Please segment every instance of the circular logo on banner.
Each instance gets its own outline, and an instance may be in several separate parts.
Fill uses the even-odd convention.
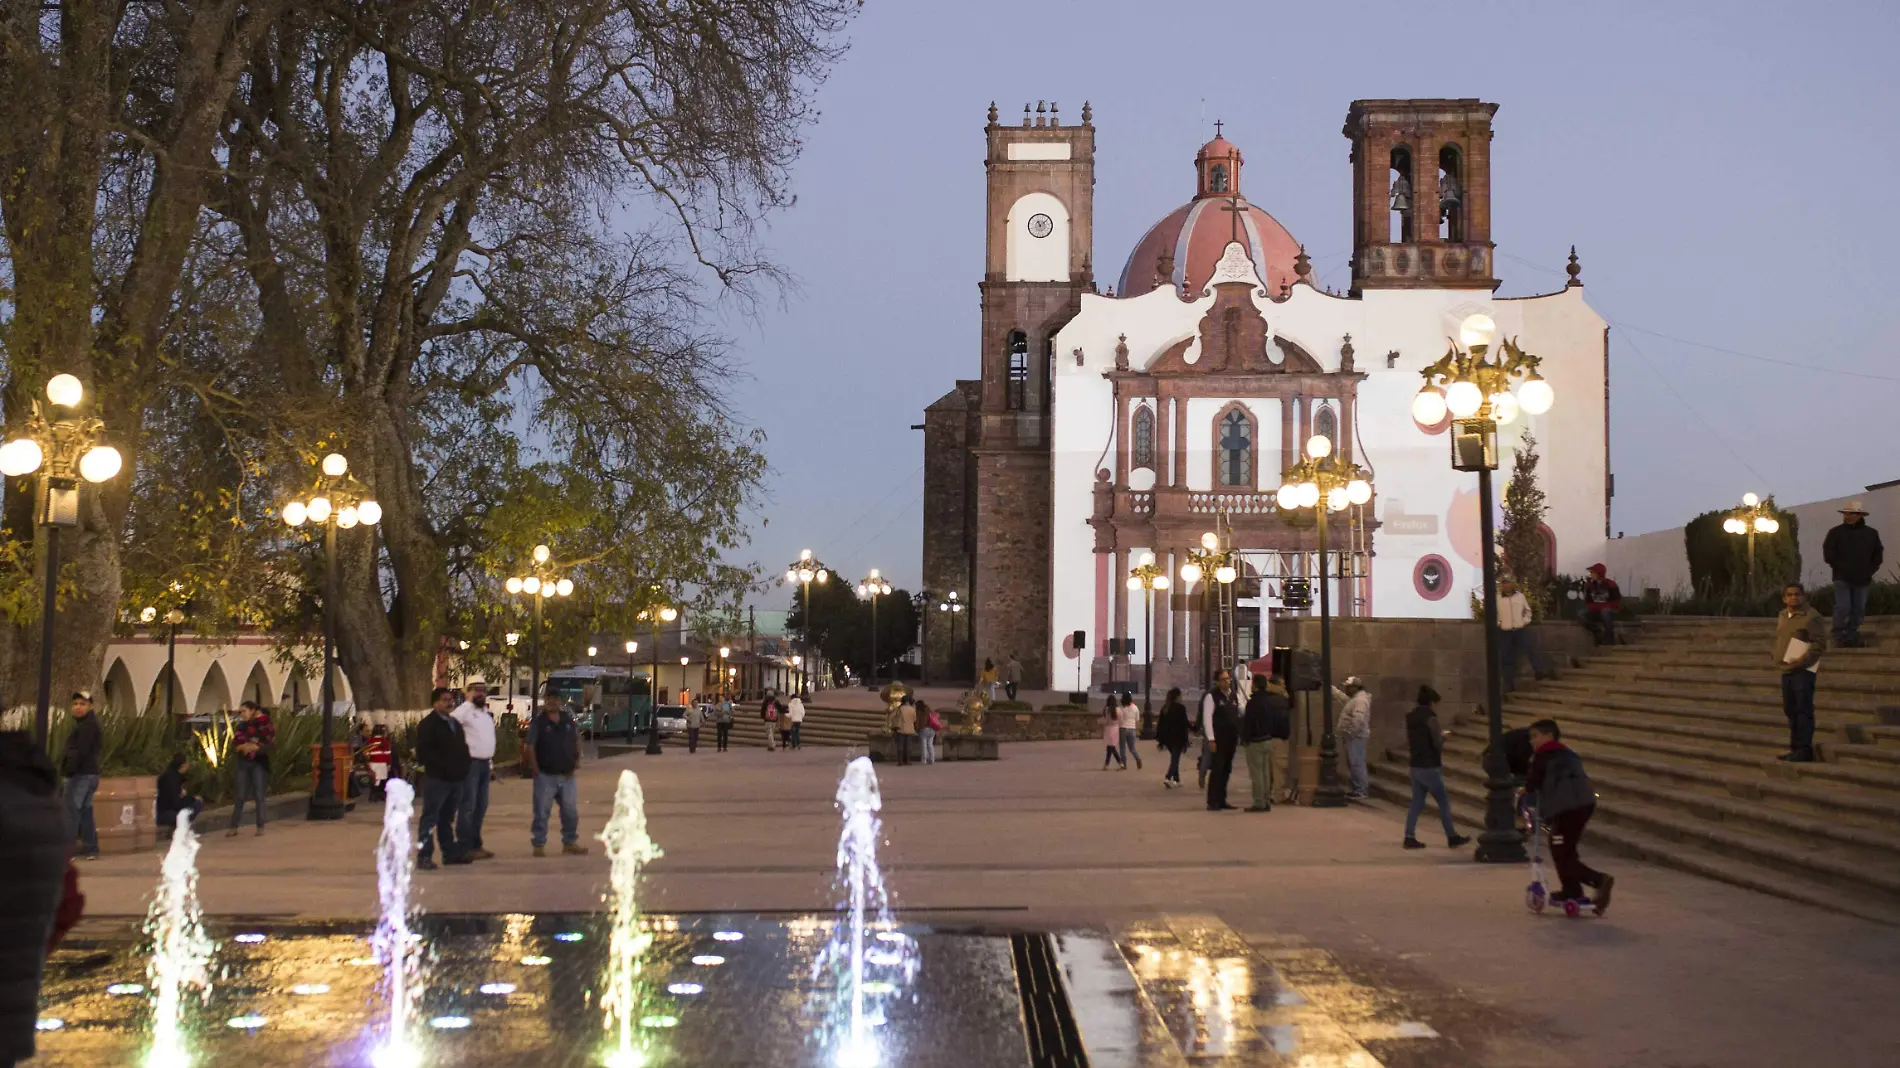
[[[1452,586],[1452,574],[1449,564],[1442,556],[1432,554],[1419,559],[1414,570],[1414,583],[1417,593],[1426,600],[1437,601],[1447,596]]]

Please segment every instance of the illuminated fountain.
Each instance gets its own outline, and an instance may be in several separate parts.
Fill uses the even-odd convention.
[[[386,784],[383,829],[377,852],[377,862],[381,915],[372,939],[376,964],[383,969],[383,984],[388,1000],[388,1021],[371,1058],[374,1068],[415,1068],[422,1059],[409,1034],[415,1021],[416,994],[420,984],[421,940],[410,926],[410,894],[416,849],[410,824],[414,798],[414,787],[403,779],[391,777]]]
[[[830,972],[833,1002],[828,1017],[828,1041],[837,1068],[877,1068],[882,1058],[872,1030],[885,1022],[884,1005],[914,977],[917,965],[914,940],[895,930],[876,853],[880,827],[881,793],[870,758],[861,756],[850,763],[834,797],[843,818],[836,863],[844,896],[830,942],[816,964],[816,972]]]
[[[180,1021],[186,993],[195,989],[202,1004],[211,994],[210,962],[215,945],[204,932],[197,892],[196,858],[199,847],[198,835],[191,829],[191,813],[181,812],[167,853],[162,865],[160,886],[148,909],[145,931],[152,941],[152,955],[147,967],[148,985],[152,992],[153,1022],[152,1041],[144,1063],[147,1068],[185,1068],[192,1062]]]
[[[633,770],[623,770],[618,781],[613,815],[600,836],[610,860],[610,932],[602,998],[603,1026],[610,1038],[603,1062],[610,1068],[642,1068],[647,1062],[648,1043],[640,1031],[645,997],[642,979],[643,960],[653,935],[641,929],[638,902],[638,884],[642,868],[663,854],[648,834],[642,788]]]

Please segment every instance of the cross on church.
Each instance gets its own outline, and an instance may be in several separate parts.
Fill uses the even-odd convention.
[[[1247,209],[1240,201],[1237,193],[1229,196],[1229,203],[1220,210],[1232,213],[1231,241],[1240,242],[1240,225],[1241,213]]]
[[[1219,139],[1221,135],[1221,128],[1223,124],[1221,120],[1217,120],[1215,124],[1216,128],[1216,138]]]

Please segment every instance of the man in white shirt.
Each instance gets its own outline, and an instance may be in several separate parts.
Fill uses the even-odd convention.
[[[1139,731],[1141,718],[1140,708],[1133,701],[1132,692],[1124,692],[1121,696],[1119,705],[1117,709],[1119,738],[1122,767],[1126,768],[1128,760],[1132,759],[1139,771],[1143,766],[1138,750]]]
[[[1531,607],[1526,597],[1517,587],[1513,576],[1505,574],[1499,577],[1498,598],[1499,652],[1504,690],[1511,693],[1515,688],[1518,657],[1520,653],[1529,659],[1537,679],[1553,677],[1547,661],[1535,642]]]
[[[451,717],[460,724],[470,757],[469,769],[461,794],[461,802],[457,820],[457,839],[466,849],[470,859],[486,859],[495,855],[483,847],[482,828],[488,802],[491,765],[496,749],[495,721],[488,709],[486,680],[478,678],[467,682],[468,698],[451,712]]]

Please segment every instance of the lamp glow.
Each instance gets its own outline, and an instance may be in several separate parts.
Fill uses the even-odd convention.
[[[1164,574],[1155,577],[1154,582],[1154,588],[1158,590],[1167,590],[1170,586],[1170,579]]]
[[[306,505],[306,513],[309,520],[316,523],[323,523],[329,520],[333,510],[331,501],[327,498],[319,496],[311,499]]]
[[[627,641],[624,647],[627,654],[631,655],[636,653],[638,649],[638,641]]]
[[[1447,410],[1447,406],[1444,391],[1436,386],[1426,386],[1415,396],[1412,406],[1412,414],[1415,421],[1422,426],[1429,427],[1435,426],[1444,420]]]
[[[1477,413],[1482,406],[1484,397],[1480,387],[1475,383],[1467,381],[1456,381],[1451,384],[1446,392],[1446,404],[1451,416],[1462,419],[1469,418]]]
[[[1507,424],[1515,420],[1519,412],[1520,405],[1514,396],[1508,392],[1499,392],[1490,397],[1492,417],[1499,424]]]
[[[1779,528],[1778,520],[1767,516],[1760,516],[1755,519],[1755,529],[1759,532],[1765,534],[1772,534],[1777,532]]]
[[[1215,573],[1215,580],[1223,584],[1230,584],[1235,581],[1237,574],[1236,569],[1230,565],[1223,565],[1218,567]]]
[[[1476,313],[1464,319],[1459,328],[1460,341],[1466,348],[1487,347],[1494,342],[1497,332],[1496,323],[1491,317],[1482,313]]]
[[[1308,439],[1305,446],[1306,455],[1313,459],[1323,459],[1331,455],[1333,446],[1331,439],[1323,435],[1315,434]]]
[[[1745,533],[1747,528],[1743,520],[1736,517],[1729,517],[1724,520],[1723,524],[1723,528],[1726,533],[1737,535]]]
[[[321,460],[321,469],[324,475],[333,478],[341,477],[348,471],[347,459],[339,453],[329,453]]]
[[[522,593],[524,588],[524,580],[518,577],[509,577],[504,584],[506,590],[509,594],[513,595]],[[513,640],[518,636],[510,635],[511,640],[510,644],[513,644]]]
[[[567,578],[562,578],[555,584],[555,589],[557,596],[564,597],[570,596],[573,592],[574,588],[574,584],[572,580]]]
[[[551,553],[548,546],[544,544],[537,544],[532,551],[532,558],[537,563],[546,563],[550,558]]]
[[[39,468],[43,459],[43,452],[37,442],[27,438],[22,438],[11,441],[0,447],[0,472],[9,477],[16,477],[31,473]]]
[[[62,373],[49,380],[46,389],[47,396],[53,405],[64,407],[75,407],[83,400],[84,390],[80,380],[74,375]]]
[[[1319,486],[1314,482],[1309,481],[1298,484],[1298,506],[1304,508],[1314,507],[1318,504],[1320,497]]]
[[[591,658],[598,655],[598,646],[589,645],[587,655]]]
[[[1748,507],[1754,507],[1759,504],[1759,499],[1758,495],[1752,492],[1746,492],[1742,499],[1742,503]]]
[[[293,528],[301,526],[307,520],[307,508],[303,501],[292,501],[285,505],[282,512],[282,517],[285,523]]]
[[[529,576],[521,581],[521,591],[529,595],[533,595],[538,594],[542,587],[542,583],[538,576]]]
[[[1218,536],[1213,532],[1204,532],[1200,540],[1203,548],[1210,551],[1218,548],[1219,542]]]
[[[358,510],[353,506],[347,505],[336,513],[337,525],[343,529],[350,529],[355,527],[359,521]]]
[[[1145,566],[1152,566],[1156,560],[1155,554],[1151,551],[1144,551],[1139,560],[1140,565]]]
[[[505,634],[505,642],[507,646],[512,647],[516,646],[520,638],[519,632],[509,632]],[[516,582],[518,590],[518,580],[511,579],[510,582]]]
[[[1334,486],[1326,494],[1329,511],[1340,511],[1347,507],[1350,503],[1347,489],[1342,486]]]
[[[678,616],[678,612],[676,608],[669,606],[661,609],[660,613],[660,617],[663,621],[670,622],[675,620]]]
[[[821,585],[828,581],[829,574],[828,570],[820,569],[817,573],[816,579]]]
[[[118,474],[122,468],[122,456],[116,448],[106,445],[98,445],[88,450],[82,457],[79,464],[80,475],[88,482],[101,483],[110,479]]]
[[[1196,563],[1190,562],[1182,565],[1180,569],[1180,574],[1183,581],[1191,585],[1201,580],[1203,573],[1201,567]]]
[[[1554,391],[1549,382],[1533,372],[1517,391],[1519,406],[1525,412],[1532,415],[1540,415],[1549,411],[1554,402]]]
[[[150,624],[157,618],[157,609],[149,606],[142,609],[139,618],[142,623]]]
[[[1361,479],[1354,479],[1348,483],[1346,489],[1350,503],[1357,505],[1364,505],[1370,501],[1372,494],[1372,487],[1368,481]]]
[[[1281,485],[1276,493],[1275,497],[1278,507],[1283,510],[1292,510],[1298,508],[1298,488],[1291,483]]]
[[[357,508],[359,520],[362,524],[372,526],[377,525],[382,517],[383,511],[379,503],[373,500],[365,500],[359,504]]]
[[[1127,589],[1131,590],[1140,590],[1142,587],[1141,581],[1138,577],[1130,576],[1125,583]]]

